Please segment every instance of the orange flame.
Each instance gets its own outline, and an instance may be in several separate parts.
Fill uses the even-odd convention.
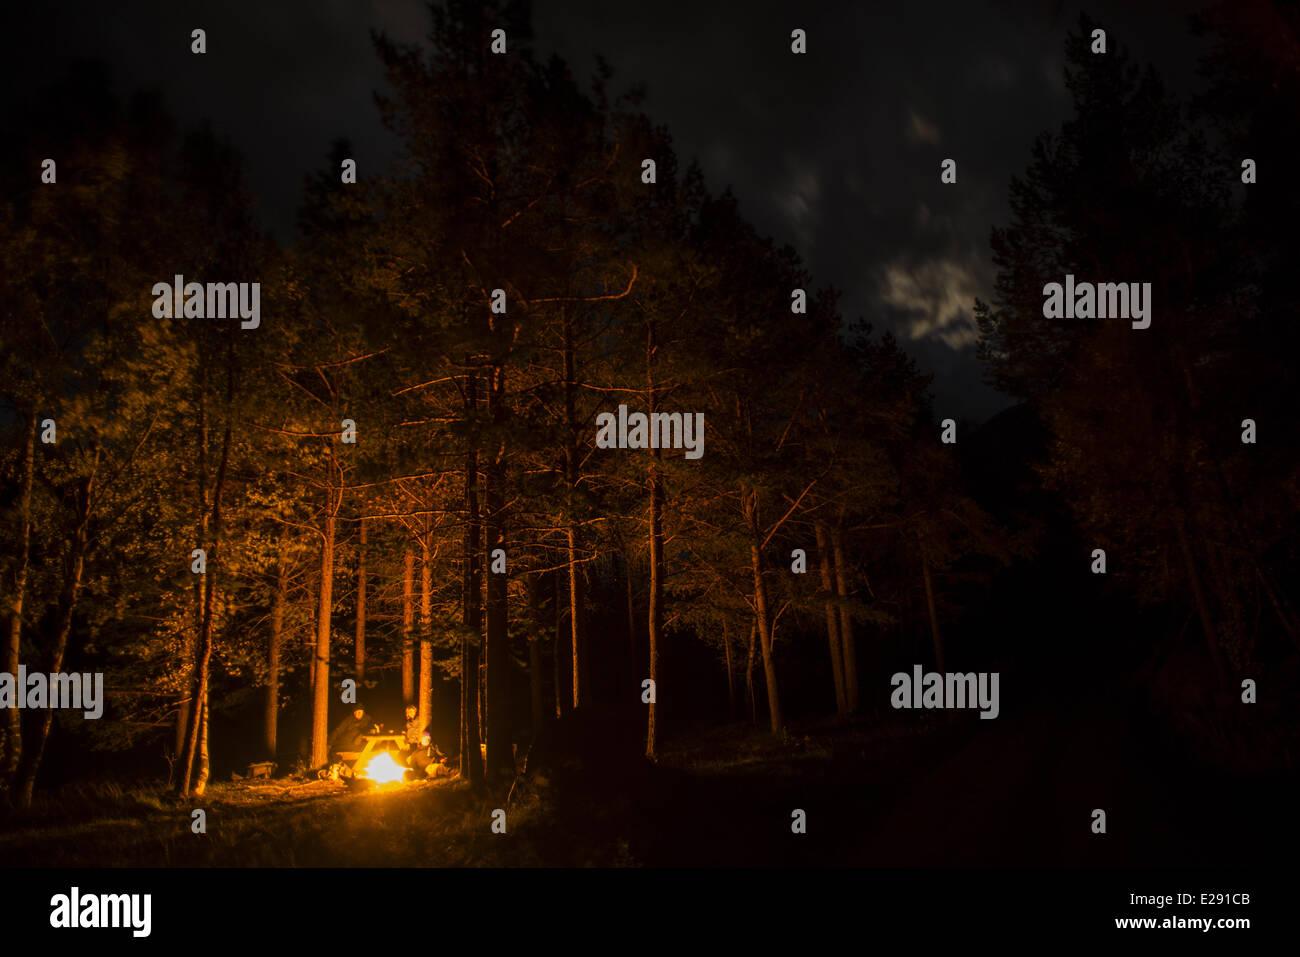
[[[382,785],[397,782],[404,779],[405,771],[393,758],[389,752],[385,751],[370,759],[360,771],[357,776],[374,781],[378,785]]]

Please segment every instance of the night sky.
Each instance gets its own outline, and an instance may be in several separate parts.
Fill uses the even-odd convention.
[[[1009,401],[985,385],[974,352],[973,299],[992,295],[989,228],[1007,219],[1007,180],[1025,167],[1035,135],[1059,127],[1070,109],[1062,71],[1063,36],[1077,23],[1079,5],[1062,3],[885,3],[663,0],[635,4],[610,0],[536,0],[534,20],[538,55],[557,51],[585,76],[599,53],[615,68],[615,90],[644,82],[649,115],[670,128],[683,163],[697,157],[715,191],[730,186],[759,231],[796,247],[818,282],[843,290],[842,313],[893,330],[930,373],[939,416],[982,421]],[[406,43],[422,40],[429,20],[421,0],[334,0],[233,4],[227,3],[56,3],[41,11],[7,11],[5,106],[39,83],[55,79],[69,59],[92,56],[110,63],[118,92],[159,88],[182,123],[207,119],[248,158],[251,185],[269,227],[285,242],[292,239],[303,174],[321,165],[332,140],[343,135],[354,141],[360,176],[384,172],[398,144],[381,128],[372,95],[384,82],[369,38],[372,27]],[[1170,87],[1186,93],[1194,87],[1197,42],[1187,30],[1187,13],[1200,4],[1166,0],[1144,3],[1090,3],[1084,8],[1142,60],[1154,63]],[[958,184],[941,185],[938,166],[946,156],[958,160]],[[806,29],[810,52],[799,58],[789,52],[791,29]],[[208,54],[190,54],[190,30],[207,30]]]

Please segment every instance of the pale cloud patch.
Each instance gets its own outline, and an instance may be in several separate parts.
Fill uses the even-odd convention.
[[[932,145],[938,144],[941,139],[941,132],[938,126],[917,112],[913,109],[909,109],[905,133],[911,142]]]
[[[776,194],[776,202],[791,224],[801,244],[805,247],[811,246],[818,217],[817,206],[821,192],[821,175],[816,167],[803,161],[788,161],[790,172],[789,178],[783,189]]]
[[[974,298],[980,294],[980,285],[972,271],[962,264],[949,259],[937,259],[912,266],[896,263],[886,266],[882,274],[881,297],[886,303],[905,313],[907,317],[902,332],[909,339],[938,338],[953,349],[961,349],[974,343],[979,336],[972,312]]]

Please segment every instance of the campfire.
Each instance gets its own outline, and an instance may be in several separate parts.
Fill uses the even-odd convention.
[[[382,751],[356,770],[356,777],[370,781],[379,786],[400,782],[404,779],[405,769],[393,758],[391,753],[387,751]]]

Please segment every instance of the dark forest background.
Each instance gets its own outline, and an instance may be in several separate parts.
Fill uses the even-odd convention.
[[[118,94],[104,66],[86,62],[33,94],[0,156],[0,493],[6,670],[105,672],[106,715],[9,711],[0,768],[14,806],[86,780],[155,781],[190,796],[256,760],[320,768],[328,731],[346,712],[339,681],[354,678],[366,708],[391,726],[414,703],[471,783],[506,788],[533,746],[591,748],[610,774],[723,726],[798,749],[804,731],[901,735],[957,722],[1014,750],[1075,747],[1087,768],[1171,761],[1177,788],[1205,773],[1234,793],[1292,794],[1297,742],[1297,544],[1295,211],[1300,17],[1295,4],[1217,4],[1194,21],[1204,49],[1200,93],[1179,98],[1113,36],[1105,55],[1090,53],[1092,21],[1080,20],[1064,45],[1073,118],[1039,137],[1009,189],[1013,219],[990,233],[998,273],[995,300],[976,305],[988,378],[1017,404],[944,445],[927,374],[867,318],[841,315],[837,293],[747,222],[732,194],[715,195],[607,66],[588,77],[532,52],[525,4],[452,2],[433,9],[428,44],[417,49],[374,37],[391,88],[375,104],[405,150],[392,174],[340,181],[351,146],[341,139],[303,183],[298,237],[281,245],[259,223],[240,155],[210,126],[184,127],[153,93]],[[889,675],[920,663],[928,670],[1001,672],[1000,719],[891,710]],[[1042,319],[1042,286],[1064,277],[1153,284],[1152,324]],[[705,414],[705,455],[595,448],[595,416],[618,408]],[[261,282],[261,322],[153,317],[151,287],[180,273],[187,282]],[[1058,723],[1069,737],[1031,744],[1017,729]],[[1101,722],[1134,753],[1086,743]],[[57,184],[40,182],[44,158],[57,160]],[[488,49],[496,27],[509,38],[506,56]],[[1243,159],[1257,162],[1258,183],[1242,184]],[[506,550],[507,574],[490,571],[495,548]],[[206,550],[206,574],[191,573],[194,548]],[[1243,679],[1257,681],[1258,702],[1243,702]],[[642,703],[643,679],[656,680],[656,703]]]

